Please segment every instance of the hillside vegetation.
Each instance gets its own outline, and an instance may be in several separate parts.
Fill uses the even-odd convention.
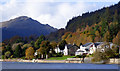
[[[63,40],[63,39],[67,41],[67,43],[71,43],[72,44],[74,43],[78,45],[82,43],[83,44],[87,43],[88,42],[100,42],[100,41],[104,42],[104,41],[116,43],[116,44],[120,45],[120,18],[120,2],[117,4],[113,5],[109,7],[105,7],[101,9],[89,13],[89,12],[82,14],[82,16],[79,16],[75,17],[68,21],[66,28],[65,27],[64,32],[56,33],[61,35],[61,37],[57,35],[55,37],[55,33],[51,33],[53,34],[48,36],[51,38],[55,38],[53,39],[51,39],[47,38],[51,41],[60,41],[57,39],[55,39],[59,37],[59,39]]]

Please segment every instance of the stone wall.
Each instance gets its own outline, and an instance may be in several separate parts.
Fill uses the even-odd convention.
[[[69,58],[66,60],[38,60],[32,59],[34,60],[29,60],[15,59],[3,59],[5,60],[1,59],[0,58],[0,62],[4,61],[7,62],[32,62],[45,63],[83,63],[82,60],[82,58]],[[120,58],[113,58],[109,59],[107,63],[110,64],[120,64]],[[87,57],[84,59],[84,63],[92,63],[91,60],[92,58]]]
[[[110,64],[120,64],[120,58],[111,58],[109,61]]]

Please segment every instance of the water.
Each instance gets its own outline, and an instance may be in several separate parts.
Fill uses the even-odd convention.
[[[1,62],[2,64],[2,69],[118,69],[119,66],[115,64],[84,64],[70,63],[31,63],[17,62]]]

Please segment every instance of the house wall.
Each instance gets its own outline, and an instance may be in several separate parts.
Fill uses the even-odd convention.
[[[61,51],[58,46],[56,49],[55,47],[55,52],[58,53],[62,52]]]
[[[63,51],[64,55],[68,55],[68,51],[67,46],[66,44],[64,51],[63,49],[64,53]]]

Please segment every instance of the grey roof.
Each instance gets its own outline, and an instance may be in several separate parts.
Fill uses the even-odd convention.
[[[87,43],[81,46],[85,47],[89,45],[93,43]]]
[[[97,42],[93,44],[96,46],[94,47],[96,47],[104,42]]]
[[[70,44],[67,44],[67,47],[68,49],[74,46],[78,47],[79,48],[78,46]]]
[[[75,52],[85,52],[81,50],[77,51]]]
[[[94,43],[91,42],[89,43],[87,43],[81,46],[85,47],[89,46],[89,45]],[[93,44],[96,46],[94,47],[96,47],[104,42],[97,42]]]

